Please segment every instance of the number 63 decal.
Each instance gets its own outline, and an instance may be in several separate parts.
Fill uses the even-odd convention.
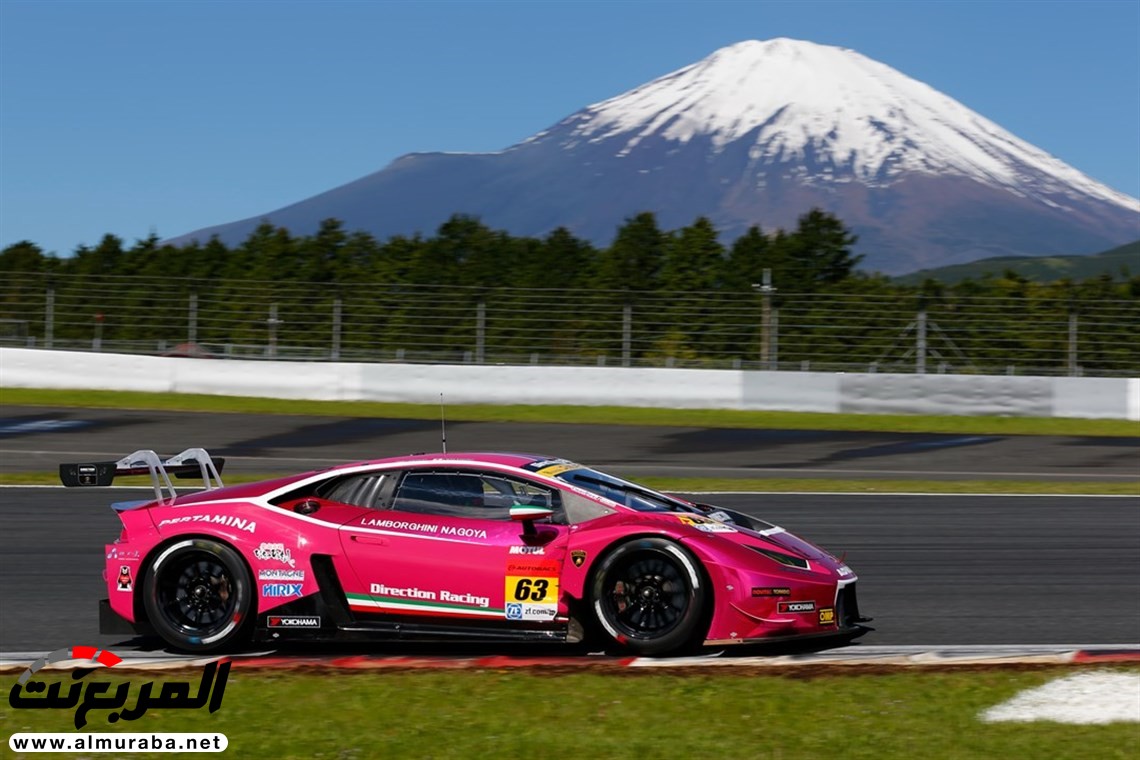
[[[533,579],[529,578],[521,578],[517,580],[514,589],[513,598],[517,601],[523,601],[540,602],[546,599],[549,590],[550,582],[548,579],[544,578]]]

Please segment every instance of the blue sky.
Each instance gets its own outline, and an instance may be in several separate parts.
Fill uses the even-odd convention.
[[[705,57],[720,47],[747,39],[789,37],[851,48],[925,82],[1105,184],[1140,197],[1140,0],[1039,1],[1035,0],[719,2],[657,2],[642,0],[408,2],[245,0],[0,0],[0,247],[25,239],[64,255],[111,232],[132,242],[155,231],[161,238],[264,213],[376,171],[408,151],[499,151],[580,109]]]

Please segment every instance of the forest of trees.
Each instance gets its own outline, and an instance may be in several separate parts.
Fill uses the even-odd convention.
[[[122,239],[108,233],[95,247],[79,246],[71,258],[48,256],[33,242],[23,241],[0,251],[0,271],[69,275],[128,275],[146,277],[344,284],[360,283],[523,288],[578,287],[632,292],[746,290],[760,279],[762,268],[770,268],[780,286],[792,292],[814,292],[850,277],[861,258],[850,253],[855,239],[835,217],[816,209],[801,217],[795,230],[767,235],[755,226],[728,247],[721,244],[713,224],[703,216],[677,232],[661,230],[653,213],[641,213],[627,220],[609,247],[600,250],[561,227],[541,239],[517,237],[491,229],[474,217],[454,215],[431,238],[395,236],[382,243],[366,232],[347,233],[337,219],[327,219],[313,236],[295,236],[266,222],[234,249],[215,239],[178,246],[164,245],[154,235],[127,248]]]
[[[185,340],[189,293],[194,293],[196,340],[215,343],[266,342],[266,304],[280,305],[282,318],[272,337],[283,345],[328,345],[331,330],[346,347],[423,346],[470,349],[478,339],[481,351],[675,358],[689,360],[756,359],[761,305],[755,286],[768,268],[777,289],[768,304],[780,313],[781,361],[870,362],[884,358],[920,308],[939,320],[945,344],[941,353],[957,365],[1017,362],[1042,367],[1060,367],[1069,359],[1064,326],[1072,313],[1097,326],[1082,336],[1082,365],[1117,371],[1140,365],[1140,350],[1133,346],[1140,316],[1140,275],[1038,284],[1009,273],[948,286],[929,281],[915,287],[896,284],[883,275],[856,271],[855,236],[835,217],[817,209],[802,215],[794,229],[768,232],[755,226],[727,245],[706,217],[678,230],[662,230],[652,212],[627,218],[608,247],[598,248],[561,227],[541,238],[515,237],[468,216],[454,215],[430,237],[396,236],[382,242],[328,219],[314,235],[297,235],[265,223],[239,245],[230,247],[215,239],[172,247],[153,236],[129,246],[113,234],[64,258],[47,255],[33,242],[19,242],[0,251],[0,322],[19,326],[33,340],[89,339],[95,314],[101,341]],[[1040,335],[1025,328],[1050,324]]]

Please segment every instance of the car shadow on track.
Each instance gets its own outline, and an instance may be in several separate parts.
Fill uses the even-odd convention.
[[[541,658],[574,659],[598,658],[612,660],[628,659],[634,655],[615,647],[604,647],[588,644],[478,644],[399,642],[387,642],[374,644],[294,643],[275,646],[251,646],[222,653],[213,653],[202,655],[206,657],[224,654],[250,657],[267,656],[303,659],[376,658],[416,658],[440,660],[501,658],[523,660]],[[741,645],[729,647],[703,647],[683,652],[678,655],[730,659],[746,657],[776,657],[815,654],[823,651],[858,647],[857,642],[815,640],[807,641]],[[137,637],[112,644],[113,651],[127,650],[158,656],[187,654],[168,647],[161,639],[150,637]]]

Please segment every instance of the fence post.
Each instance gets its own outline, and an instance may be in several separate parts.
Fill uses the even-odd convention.
[[[54,324],[54,313],[55,297],[54,288],[50,287],[46,290],[45,305],[44,345],[44,348],[51,349],[53,344]]]
[[[631,344],[632,322],[632,305],[627,303],[623,307],[622,340],[622,367],[629,367],[631,363]]]
[[[1068,350],[1067,355],[1068,375],[1074,377],[1078,375],[1077,368],[1078,352],[1077,348],[1078,332],[1078,317],[1076,311],[1071,310],[1069,314],[1068,335]]]
[[[762,369],[770,369],[771,310],[771,294],[776,290],[772,285],[771,268],[764,268],[762,275],[762,284],[753,283],[752,288],[756,291],[761,293],[762,299],[761,328],[761,353],[760,360]]]
[[[188,317],[188,342],[194,345],[197,341],[197,328],[198,306],[198,298],[196,293],[189,294]]]
[[[779,309],[772,309],[771,320],[771,344],[770,348],[771,354],[771,362],[768,368],[773,371],[778,369],[779,328]]]
[[[486,311],[486,305],[484,301],[480,300],[477,305],[476,322],[476,333],[475,362],[478,364],[483,364],[485,360],[485,333]]]
[[[104,317],[103,313],[96,313],[94,316],[94,333],[92,343],[92,351],[101,351]]]
[[[926,370],[927,334],[927,314],[924,307],[918,313],[916,323],[916,374],[925,374]]]
[[[270,304],[269,317],[267,321],[268,331],[268,337],[267,356],[271,357],[276,357],[277,351],[277,331],[278,325],[282,322],[278,318],[278,312],[277,303]]]
[[[332,342],[330,354],[331,361],[338,361],[340,357],[342,321],[342,301],[338,296],[333,303],[332,328]]]

